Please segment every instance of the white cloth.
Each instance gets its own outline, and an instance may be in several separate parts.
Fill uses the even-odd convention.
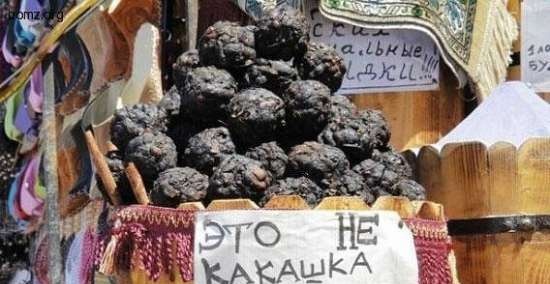
[[[540,137],[550,137],[550,105],[538,96],[534,91],[521,82],[506,82],[497,87],[488,98],[474,110],[471,114],[449,133],[434,145],[436,148],[441,149],[445,144],[452,143],[477,141],[489,146],[497,142],[508,142],[518,147],[529,138]]]

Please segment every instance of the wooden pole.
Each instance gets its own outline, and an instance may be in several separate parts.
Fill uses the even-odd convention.
[[[55,93],[53,83],[54,81],[53,70],[50,66],[45,74],[44,83],[44,91],[43,114],[41,129],[41,145],[44,157],[43,162],[44,162],[46,194],[46,211],[45,222],[48,238],[48,261],[49,279],[50,283],[63,283],[62,262],[60,244],[60,218],[58,202],[57,145],[56,120],[55,113]]]
[[[197,38],[198,20],[199,0],[187,0],[186,2],[187,20],[186,18],[187,38],[187,49],[195,49],[197,44]]]

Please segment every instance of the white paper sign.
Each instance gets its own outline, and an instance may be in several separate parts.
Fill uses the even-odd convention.
[[[361,284],[369,283],[384,284],[418,284],[418,268],[412,234],[394,211],[270,211],[238,210],[232,211],[214,212],[202,211],[197,213],[194,245],[194,279],[197,284],[286,283]]]
[[[523,13],[522,18],[522,34],[521,65],[522,81],[532,84],[535,90],[539,92],[550,92],[550,0],[524,0],[522,9]]]
[[[308,16],[311,21],[310,37],[312,41],[324,42],[334,47],[345,58],[348,70],[342,86],[338,94],[355,94],[371,92],[418,91],[439,89],[439,71],[440,55],[437,46],[429,36],[422,32],[414,30],[376,30],[366,29],[356,26],[331,21],[323,16],[317,8],[317,1],[308,0],[307,5]]]

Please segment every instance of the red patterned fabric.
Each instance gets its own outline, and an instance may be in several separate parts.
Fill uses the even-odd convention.
[[[449,261],[449,255],[451,251],[451,240],[448,234],[446,221],[439,221],[413,218],[404,220],[407,225],[413,233],[419,268],[419,279],[421,284],[451,284],[453,280],[451,268]]]
[[[48,266],[48,242],[47,237],[39,238],[33,257],[33,273],[36,279],[36,282],[40,284],[49,284],[48,271],[49,267]]]
[[[194,210],[181,210],[148,206],[133,205],[119,209],[115,214],[114,226],[111,230],[111,235],[103,250],[99,267],[101,272],[111,274],[119,270],[126,271],[137,269],[143,270],[151,280],[155,281],[159,279],[162,273],[170,273],[175,265],[178,268],[184,281],[189,281],[193,279],[193,250]]]
[[[94,267],[94,260],[96,248],[98,244],[98,240],[97,236],[93,230],[88,228],[85,233],[84,237],[83,237],[81,261],[81,266],[79,269],[79,278],[81,281],[81,283],[92,283]]]

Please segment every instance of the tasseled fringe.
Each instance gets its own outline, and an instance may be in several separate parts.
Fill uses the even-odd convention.
[[[506,79],[508,66],[511,62],[511,53],[512,45],[519,35],[517,23],[513,17],[508,11],[506,6],[505,1],[496,1],[489,6],[491,10],[487,17],[487,22],[486,37],[484,40],[482,53],[480,57],[480,61],[478,65],[470,76],[475,85],[477,95],[480,101],[490,95],[491,91]]]
[[[106,275],[112,275],[115,273],[116,269],[116,257],[117,249],[119,245],[119,240],[117,236],[112,236],[108,244],[103,253],[103,255],[101,261],[99,265],[99,272],[100,272]]]
[[[451,262],[452,245],[451,240],[448,234],[446,222],[442,221],[430,220],[413,218],[404,220],[413,235],[419,268],[419,284],[426,284],[436,283],[447,284],[459,284],[456,277],[455,263]]]
[[[99,271],[106,275],[112,275],[120,271],[130,269],[139,269],[144,271],[150,280],[157,281],[164,272],[174,278],[176,278],[174,272],[180,272],[182,280],[189,281],[193,279],[192,260],[193,249],[192,240],[192,234],[183,232],[157,232],[153,230],[144,230],[142,227],[129,224],[128,227],[124,225],[113,234],[100,258]]]

